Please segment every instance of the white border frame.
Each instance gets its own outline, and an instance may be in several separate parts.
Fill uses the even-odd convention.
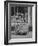
[[[31,42],[35,41],[35,9],[36,5],[35,7],[36,4],[31,4],[30,2],[30,5],[34,5],[32,8],[32,25],[33,27],[32,32],[33,30],[32,34],[32,38],[28,38],[16,39],[10,39],[8,43],[12,43],[19,42]],[[8,3],[8,11],[9,13],[9,5],[12,4],[19,4],[19,3]],[[20,5],[21,4],[23,3],[20,3]],[[26,4],[27,4],[27,3],[26,2]],[[28,4],[29,6],[29,3]],[[8,14],[8,15],[9,15],[10,14]]]

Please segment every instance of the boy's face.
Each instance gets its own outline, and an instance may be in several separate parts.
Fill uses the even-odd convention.
[[[23,18],[22,15],[16,15],[19,17],[16,17],[17,22],[20,21],[18,22],[23,22]]]

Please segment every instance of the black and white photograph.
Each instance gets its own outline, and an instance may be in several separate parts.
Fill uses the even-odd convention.
[[[24,1],[26,2],[20,1],[5,1],[4,4],[4,10],[5,8],[4,12],[5,16],[4,14],[5,18],[5,29],[4,33],[5,31],[4,38],[5,38],[4,41],[5,44],[11,44],[12,42],[12,44],[16,43],[14,44],[25,43],[36,43],[37,41],[37,19],[36,21],[37,17],[37,2],[28,2]]]

